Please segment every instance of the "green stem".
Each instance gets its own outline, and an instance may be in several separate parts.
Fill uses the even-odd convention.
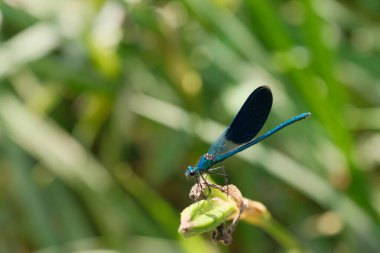
[[[308,252],[310,251],[305,250],[295,239],[288,230],[281,225],[281,224],[274,220],[275,219],[269,218],[271,219],[265,219],[259,224],[255,224],[259,226],[269,234],[285,249],[289,252],[296,253],[303,253]]]

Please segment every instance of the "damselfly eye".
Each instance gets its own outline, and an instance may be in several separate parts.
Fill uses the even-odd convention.
[[[195,173],[194,168],[193,166],[188,166],[187,171],[186,169],[185,175],[188,179],[189,178],[193,176],[194,176]]]

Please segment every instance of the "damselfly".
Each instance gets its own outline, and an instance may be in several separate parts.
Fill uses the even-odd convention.
[[[300,114],[284,122],[256,138],[255,137],[262,128],[266,121],[271,110],[273,99],[270,88],[266,86],[261,86],[254,90],[247,99],[231,123],[210,147],[206,154],[203,155],[196,166],[188,166],[188,167],[185,173],[186,177],[196,177],[197,181],[203,173],[209,173],[213,169],[212,166],[254,145],[285,127],[310,116],[310,112]]]

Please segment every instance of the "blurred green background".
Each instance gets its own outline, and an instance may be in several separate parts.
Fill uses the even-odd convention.
[[[177,233],[180,211],[191,203],[188,194],[193,182],[184,177],[186,165],[194,164],[229,122],[252,90],[261,85],[270,85],[274,98],[273,109],[264,131],[299,113],[309,111],[314,114],[311,118],[286,129],[248,150],[224,162],[231,183],[237,185],[245,196],[264,203],[277,221],[309,252],[380,252],[380,2],[376,0],[288,0],[211,0],[155,1],[133,0],[96,1],[86,0],[2,0],[0,4],[0,252],[156,252],[289,252],[277,243],[270,234],[257,227],[240,223],[234,234],[234,243],[229,247],[212,244],[207,236],[184,239]]]

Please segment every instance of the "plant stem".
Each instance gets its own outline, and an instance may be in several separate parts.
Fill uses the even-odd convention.
[[[259,226],[274,238],[283,248],[287,250],[287,252],[297,253],[301,253],[310,252],[310,251],[305,250],[295,239],[287,229],[282,226],[282,225],[272,218],[268,218],[270,219],[263,219],[263,221],[259,224],[255,224]]]

